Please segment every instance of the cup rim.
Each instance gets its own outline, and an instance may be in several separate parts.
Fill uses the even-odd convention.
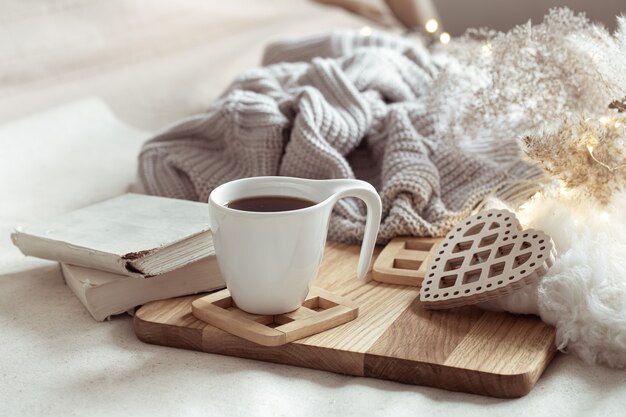
[[[241,210],[230,208],[220,203],[215,200],[215,193],[218,193],[225,188],[242,183],[251,182],[276,181],[291,183],[311,183],[324,180],[315,180],[303,178],[276,176],[259,176],[255,177],[248,177],[234,180],[221,184],[217,187],[209,194],[208,201],[209,205],[223,212],[231,214],[236,214],[240,216],[257,217],[274,217],[279,216],[294,215],[316,210],[332,199],[332,195],[320,201],[314,200],[308,197],[304,197],[295,195],[285,195],[300,198],[306,198],[316,203],[311,206],[299,209],[284,211],[258,212]],[[277,195],[275,194],[269,194],[259,193],[254,196]]]

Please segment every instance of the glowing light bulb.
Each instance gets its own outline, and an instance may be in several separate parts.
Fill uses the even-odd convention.
[[[601,116],[599,120],[602,125],[606,125],[607,124],[609,120],[608,117],[603,116],[602,118]]]
[[[365,26],[361,28],[359,32],[361,36],[366,36],[366,37],[371,35],[372,33],[372,28],[368,26]]]
[[[562,186],[558,189],[558,193],[560,197],[565,198],[570,198],[574,196],[574,191],[570,189],[564,185],[560,185]]]
[[[601,211],[603,212],[600,212],[599,217],[601,221],[605,221],[605,222],[609,221],[610,217],[609,213],[605,211]]]
[[[486,43],[488,44],[483,45],[481,49],[482,55],[486,57],[491,56],[492,54],[492,47],[490,43]]]
[[[450,42],[451,38],[450,34],[446,32],[442,32],[444,33],[441,33],[440,38],[439,38],[441,43],[443,44],[447,44]]]
[[[434,33],[438,30],[439,26],[439,24],[437,20],[433,18],[430,18],[425,24],[425,28],[428,33]]]

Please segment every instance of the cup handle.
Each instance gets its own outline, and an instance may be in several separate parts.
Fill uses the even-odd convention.
[[[352,179],[328,180],[334,192],[330,210],[338,200],[348,197],[355,197],[360,199],[365,202],[367,209],[366,225],[357,268],[357,279],[363,279],[369,270],[380,224],[382,210],[382,206],[380,196],[372,185],[364,181]]]

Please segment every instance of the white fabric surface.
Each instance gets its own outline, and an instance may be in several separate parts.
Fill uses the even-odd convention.
[[[104,141],[98,133],[116,123],[109,115],[94,121],[88,115],[101,107],[94,101],[73,112],[69,122],[59,112],[21,120],[0,128],[0,335],[0,416],[27,415],[68,416],[79,415],[102,416],[228,415],[233,416],[380,415],[479,416],[549,415],[622,416],[626,398],[626,372],[585,365],[574,356],[558,355],[530,394],[519,400],[503,400],[427,388],[150,345],[138,341],[132,331],[132,318],[123,315],[103,324],[94,321],[62,281],[58,264],[24,257],[10,244],[9,233],[14,225],[55,214],[124,192],[134,179],[135,159],[142,133],[129,129]],[[150,1],[150,7],[140,1],[17,1],[0,4],[0,57],[11,57],[11,65],[0,65],[0,120],[5,122],[90,93],[103,96],[118,116],[131,123],[152,130],[200,108],[219,92],[235,73],[258,62],[261,47],[275,34],[306,34],[338,26],[357,27],[362,23],[342,13],[292,0],[186,1],[182,2]],[[86,57],[77,44],[89,33],[101,39],[101,48],[118,51],[109,55],[103,52]],[[112,24],[116,32],[140,25],[147,35],[128,42],[106,36]],[[174,32],[181,43],[167,49],[158,40]],[[134,48],[147,51],[139,59],[115,60]],[[45,14],[49,16],[50,33],[33,31]],[[177,11],[186,24],[174,25],[166,17]],[[256,24],[248,23],[245,16],[255,16]],[[213,32],[202,29],[216,24]],[[59,33],[74,34],[61,39]]]

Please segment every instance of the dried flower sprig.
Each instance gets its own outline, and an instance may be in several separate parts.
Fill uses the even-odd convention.
[[[469,30],[465,37],[458,38],[443,49],[450,61],[446,68],[435,81],[437,87],[432,89],[431,108],[437,112],[436,127],[443,134],[457,138],[461,141],[491,140],[514,141],[525,133],[544,128],[553,121],[581,114],[594,114],[613,98],[626,96],[626,19],[618,17],[618,29],[613,34],[589,21],[583,14],[576,14],[566,8],[552,9],[540,24],[525,23],[505,33],[488,30]]]
[[[523,142],[527,156],[537,163],[550,176],[561,181],[563,186],[569,189],[579,190],[592,197],[602,204],[608,203],[614,192],[626,188],[626,115],[613,113],[597,118],[567,118],[556,131],[526,137]]]
[[[626,97],[625,97],[620,100],[616,100],[612,101],[609,105],[609,109],[614,109],[618,111],[620,113],[626,112]]]
[[[611,100],[626,94],[626,17],[618,17],[614,34],[593,23],[582,14],[576,14],[566,8],[552,9],[540,24],[527,23],[504,33],[487,30],[471,31],[447,45],[435,48],[441,69],[430,90],[428,110],[432,116],[434,129],[439,135],[456,141],[464,151],[472,152],[479,148],[481,157],[503,164],[519,162],[519,137],[543,130],[555,133],[535,135],[526,139],[527,153],[536,164],[529,163],[527,169],[516,171],[511,180],[533,181],[541,176],[538,166],[548,173],[547,178],[560,178],[570,190],[581,190],[602,202],[608,201],[615,190],[623,187],[625,180],[623,130],[615,127],[615,123],[625,123],[618,118],[626,113],[611,113],[604,127],[597,116],[595,121],[578,118],[582,114],[595,114]],[[611,109],[626,111],[626,99],[612,101]],[[559,127],[560,120],[567,121]]]

